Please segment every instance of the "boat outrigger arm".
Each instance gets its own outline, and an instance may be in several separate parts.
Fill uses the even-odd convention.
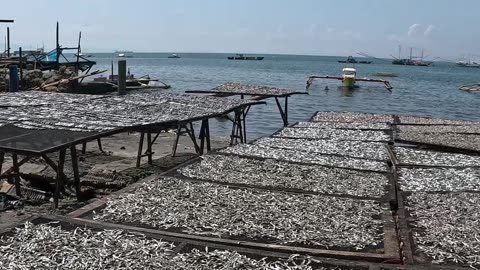
[[[323,76],[311,75],[313,76],[309,76],[309,77],[306,84],[306,89],[310,89],[309,88],[312,84],[314,79],[334,79],[339,80],[343,82],[345,79],[344,77],[334,76]],[[362,79],[354,78],[354,83],[358,81],[367,82],[374,82],[383,83],[385,86],[387,90],[392,91],[390,90],[394,88],[390,85],[389,81],[378,79],[367,79],[369,78]]]

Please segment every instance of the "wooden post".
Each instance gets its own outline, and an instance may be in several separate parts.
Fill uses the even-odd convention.
[[[7,57],[10,57],[10,31],[8,26],[7,28],[7,46],[6,44],[7,48]]]
[[[79,61],[81,50],[81,30],[79,33],[78,45],[77,52],[77,56],[76,60],[77,58],[75,69],[77,70],[75,70],[78,76],[79,72],[80,65],[79,67]]]
[[[23,82],[23,71],[22,64],[23,66],[22,59],[23,55],[22,54],[22,47],[19,47],[19,64],[20,74],[19,85],[19,89],[21,90]]]
[[[18,69],[16,65],[13,65],[9,67],[9,91],[12,92],[17,92],[19,83],[18,80],[19,80],[18,75]]]
[[[57,70],[59,67],[60,52],[59,35],[59,24],[57,21],[56,28],[56,65],[55,63]]]
[[[126,60],[119,60],[118,63],[118,94],[121,95],[125,95],[126,93]]]

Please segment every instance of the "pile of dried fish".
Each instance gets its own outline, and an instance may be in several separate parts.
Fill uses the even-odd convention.
[[[348,156],[352,157],[373,159],[382,160],[389,160],[389,158],[384,143],[376,142],[345,141],[331,140],[314,140],[296,139],[278,138],[272,137],[274,138],[262,138],[253,143],[258,146],[293,150],[326,154],[331,154]]]
[[[480,203],[480,194],[476,193],[444,194],[414,193],[406,199],[408,203],[407,208],[412,216],[413,234],[414,242],[418,250],[426,254],[432,259],[434,263],[457,263],[473,267],[480,268],[480,211],[477,210]]]
[[[353,122],[370,123],[393,123],[393,116],[385,114],[377,114],[354,112],[317,112],[311,119],[312,122],[340,122],[349,123]]]
[[[421,168],[398,168],[400,182],[402,190],[407,191],[432,191],[445,192],[468,191],[480,191],[480,169],[468,168],[463,169],[445,168],[433,168],[429,169]]]
[[[480,166],[480,156],[467,155],[461,154],[441,152],[421,150],[404,147],[395,147],[394,152],[400,164],[421,165],[428,166],[463,167]]]
[[[245,100],[237,100],[204,96],[161,94],[136,94],[124,96],[99,96],[36,92],[12,93],[0,94],[0,101],[4,102],[0,108],[0,122],[13,124],[18,127],[36,129],[48,128],[53,129],[61,129],[75,131],[101,131],[141,125],[167,123],[220,115],[247,104],[252,104],[256,102]]]
[[[417,132],[405,131],[398,134],[397,139],[400,140],[418,143],[430,144],[435,145],[451,147],[470,150],[480,151],[480,134],[472,134],[450,133],[423,133]]]
[[[7,269],[144,269],[163,269],[167,270],[190,269],[230,269],[263,270],[271,269],[286,270],[329,270],[340,269],[336,267],[314,267],[317,261],[308,257],[297,256],[293,255],[289,258],[274,260],[267,258],[258,260],[250,258],[235,251],[220,250],[202,251],[195,249],[186,253],[174,253],[175,244],[153,239],[148,239],[143,235],[138,233],[134,234],[119,230],[105,230],[96,232],[89,229],[79,227],[72,230],[65,230],[51,224],[43,224],[37,225],[27,222],[26,224],[16,229],[11,236],[4,236],[0,242],[0,269]]]
[[[329,129],[307,128],[285,128],[272,136],[279,137],[295,138],[316,139],[348,140],[357,141],[391,141],[391,136],[386,134],[384,131],[358,130],[336,129]]]
[[[202,157],[201,161],[179,169],[178,172],[187,177],[204,180],[211,180],[220,182],[266,186],[270,187],[305,190],[328,194],[345,194],[355,196],[378,198],[384,195],[386,185],[388,185],[388,180],[386,176],[382,174],[361,172],[357,171],[343,169],[329,168],[313,165],[302,165],[276,161],[271,159],[261,160],[242,158],[234,156],[212,155],[207,155]]]
[[[219,152],[243,156],[248,156],[252,157],[273,159],[293,162],[315,164],[338,167],[365,170],[379,171],[381,172],[388,171],[388,167],[386,163],[378,161],[354,158],[343,156],[335,156],[327,155],[311,152],[300,151],[281,148],[277,148],[246,144],[242,144],[222,150]]]
[[[277,87],[261,86],[244,84],[233,82],[228,82],[224,84],[216,87],[210,91],[215,91],[223,93],[228,93],[243,94],[254,95],[283,96],[293,94],[298,92],[286,89],[278,88]]]
[[[175,245],[160,240],[148,239],[142,235],[129,233],[119,230],[93,231],[89,229],[80,227],[70,231],[48,224],[36,225],[28,222],[16,229],[13,235],[6,235],[0,241],[0,269],[7,269],[175,269],[170,256]]]
[[[223,251],[217,250],[210,252],[203,252],[195,249],[191,252],[186,254],[179,254],[173,258],[176,262],[183,266],[177,269],[197,269],[201,270],[212,269],[229,269],[262,270],[313,270],[341,270],[337,267],[328,267],[313,266],[317,261],[310,258],[302,258],[299,256],[293,255],[287,259],[281,259],[277,261],[270,261],[266,258],[259,260],[252,259],[240,254],[235,251]]]
[[[412,124],[433,125],[465,125],[480,124],[480,122],[470,121],[461,120],[441,119],[437,118],[421,117],[410,116],[404,115],[405,116],[400,115],[399,117],[398,115],[401,124]]]
[[[480,125],[397,125],[398,131],[400,133],[404,133],[404,132],[408,133],[412,132],[413,133],[453,133],[476,134],[480,134]]]
[[[121,194],[117,198],[109,200],[106,207],[94,216],[94,219],[118,223],[138,224],[161,229],[174,229],[193,234],[211,235],[224,238],[236,237],[260,240],[273,240],[281,244],[304,244],[330,248],[344,248],[361,250],[371,246],[375,246],[382,242],[382,221],[375,218],[383,213],[379,203],[371,200],[358,200],[326,196],[297,194],[249,189],[233,189],[222,185],[184,181],[173,178],[161,178],[145,183],[131,193]]]
[[[379,123],[357,122],[299,122],[292,127],[299,128],[311,128],[342,129],[365,130],[390,130],[391,128],[390,123]]]

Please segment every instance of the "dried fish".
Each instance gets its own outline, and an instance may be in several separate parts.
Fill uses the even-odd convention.
[[[450,133],[424,133],[409,131],[405,131],[398,134],[397,139],[411,142],[420,143],[443,146],[452,147],[462,149],[472,150],[476,151],[480,151],[480,134],[472,134]]]
[[[327,196],[295,194],[273,191],[246,189],[234,189],[222,185],[184,181],[173,178],[162,177],[143,184],[133,192],[119,195],[117,199],[110,199],[104,209],[95,215],[93,219],[111,222],[134,224],[162,229],[179,230],[186,233],[208,235],[225,238],[244,238],[260,241],[274,241],[281,244],[300,244],[331,248],[347,248],[360,250],[380,244],[383,236],[382,221],[377,218],[383,212],[378,202],[371,200],[359,200]]]
[[[398,115],[401,124],[412,124],[433,125],[463,125],[480,124],[480,122],[472,121],[457,120],[447,119],[434,118],[424,117],[420,117],[404,115]]]
[[[14,230],[12,234],[8,234],[0,240],[0,269],[129,269],[164,269],[168,270],[189,269],[193,270],[226,269],[265,270],[269,269],[286,270],[330,270],[341,269],[337,267],[324,267],[318,266],[318,261],[305,256],[293,255],[289,258],[274,258],[252,259],[235,251],[223,250],[209,250],[201,251],[197,249],[182,253],[174,254],[175,245],[169,242],[148,238],[144,235],[139,233],[131,233],[120,230],[106,230],[94,231],[87,228],[79,227],[69,230],[63,229],[57,224],[42,224],[36,225],[28,222]]]
[[[297,189],[328,194],[343,194],[357,196],[378,198],[384,195],[386,186],[388,185],[388,178],[382,174],[361,172],[350,170],[323,167],[316,165],[301,165],[277,161],[272,159],[260,160],[242,158],[234,156],[212,155],[207,155],[202,157],[201,161],[179,169],[178,172],[186,176],[191,178],[230,183],[255,185],[280,188]]]
[[[446,192],[469,191],[480,191],[480,169],[476,168],[455,169],[453,168],[400,168],[398,169],[401,188],[404,191]]]
[[[355,112],[317,112],[311,119],[312,122],[336,122],[351,123],[355,122],[366,123],[393,123],[393,116],[386,114],[378,114]]]
[[[477,210],[480,203],[480,194],[476,193],[458,193],[436,194],[418,192],[411,195],[407,198],[407,209],[412,217],[410,225],[413,226],[413,237],[417,250],[424,253],[430,257],[433,263],[441,264],[444,263],[451,263],[480,268],[480,211]]]
[[[452,133],[475,134],[480,134],[480,123],[477,125],[397,125],[398,133],[425,133],[429,134],[442,133]]]
[[[99,131],[110,130],[116,128],[181,121],[203,117],[223,114],[236,108],[248,104],[255,104],[250,100],[237,100],[204,96],[178,95],[161,93],[143,94],[135,94],[123,96],[97,96],[34,92],[21,92],[0,94],[0,100],[5,103],[0,110],[0,122],[13,124],[19,127],[35,129],[48,128],[70,130]]]
[[[253,143],[258,146],[292,150],[326,154],[331,154],[347,156],[359,158],[364,158],[382,160],[389,160],[389,158],[384,143],[378,142],[343,141],[331,140],[316,140],[292,139],[273,137],[275,138],[262,138]]]
[[[391,130],[391,125],[388,123],[379,123],[357,122],[299,122],[292,127],[299,128],[311,128],[342,129],[365,130]]]
[[[252,157],[273,159],[283,161],[303,163],[316,164],[344,168],[348,168],[364,170],[368,170],[384,172],[389,170],[387,163],[373,160],[353,158],[344,156],[334,156],[298,150],[293,150],[281,148],[282,149],[277,148],[246,144],[242,144],[227,148],[219,152],[243,156],[248,156]]]
[[[408,164],[415,165],[432,166],[459,167],[480,166],[480,156],[467,155],[463,154],[450,153],[434,151],[430,151],[415,149],[404,147],[395,147],[394,152],[400,164]]]
[[[304,258],[297,255],[293,255],[289,258],[271,261],[266,258],[259,260],[252,259],[240,254],[235,251],[227,251],[215,250],[211,252],[205,252],[195,249],[191,252],[186,254],[180,254],[174,257],[175,261],[180,263],[183,267],[177,269],[199,269],[203,270],[212,269],[230,269],[275,270],[314,270],[335,270],[348,269],[346,268],[316,266],[317,261],[308,257]]]
[[[315,269],[320,270],[339,270],[342,268],[334,267],[315,267],[316,260],[309,258],[297,258],[300,256],[294,255],[287,259],[281,259],[277,261],[270,261],[266,258],[259,260],[249,258],[236,252],[215,250],[211,252],[204,252],[194,249],[191,253],[185,254],[180,254],[175,256],[174,260],[180,263],[183,267],[178,269],[200,269],[204,270],[211,269],[246,269],[265,270],[269,269],[282,270],[286,270],[290,269],[295,270],[311,270]]]
[[[147,239],[144,235],[130,233],[119,230],[110,230],[94,231],[90,229],[79,227],[72,230],[65,230],[53,224],[44,224],[36,225],[29,222],[16,229],[12,235],[6,234],[0,241],[0,269],[7,269],[138,269],[175,269],[170,257],[173,251],[174,245],[168,242],[152,239]]]
[[[223,93],[240,93],[252,95],[262,95],[279,96],[283,96],[293,94],[298,92],[290,90],[275,87],[263,86],[251,85],[234,82],[228,82],[224,84],[216,87],[210,91],[217,91]]]
[[[392,140],[391,136],[387,134],[383,131],[359,130],[335,129],[328,129],[306,128],[285,128],[272,136],[277,137],[297,138],[310,139],[324,139],[341,140],[364,141],[390,141]]]

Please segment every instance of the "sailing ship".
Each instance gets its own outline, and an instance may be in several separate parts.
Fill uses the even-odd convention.
[[[456,62],[456,65],[463,67],[470,67],[479,68],[480,66],[480,64],[474,61],[473,62],[470,56],[467,60],[465,56],[462,60]]]
[[[399,65],[418,66],[429,66],[433,63],[431,62],[423,61],[424,55],[423,49],[422,48],[420,59],[418,59],[418,57],[412,57],[413,49],[414,48],[410,48],[410,53],[409,58],[401,58],[401,46],[399,46],[399,54],[398,58],[391,56],[395,59],[392,62],[393,65]]]

